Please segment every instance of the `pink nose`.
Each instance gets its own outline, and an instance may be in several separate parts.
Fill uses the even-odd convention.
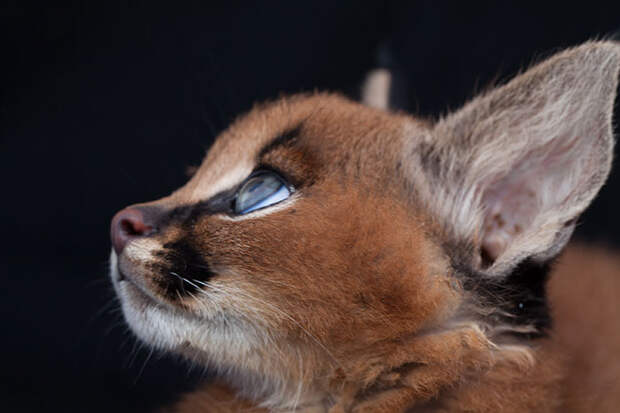
[[[111,224],[111,241],[116,254],[121,254],[125,246],[133,239],[147,235],[152,232],[154,226],[145,223],[144,214],[137,208],[128,207],[118,212],[113,218]]]

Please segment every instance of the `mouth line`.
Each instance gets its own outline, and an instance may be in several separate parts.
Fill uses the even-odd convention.
[[[133,279],[131,276],[124,273],[117,267],[117,272],[118,274],[116,279],[118,286],[125,285],[125,290],[135,299],[137,299],[143,303],[143,305],[151,305],[160,308],[164,308],[170,311],[178,311],[182,309],[177,305],[157,296],[155,292],[151,291],[148,287],[141,285],[141,283]]]
[[[117,267],[117,276],[116,280],[119,285],[124,284],[129,285],[134,295],[139,295],[143,300],[159,306],[163,304],[146,289],[144,288],[121,271],[121,269]]]
[[[117,265],[116,278],[115,282],[116,281],[119,282],[123,281],[127,281],[128,280],[124,273],[123,273]]]

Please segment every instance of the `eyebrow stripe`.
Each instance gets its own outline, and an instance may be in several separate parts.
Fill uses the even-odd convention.
[[[261,150],[258,155],[259,160],[268,153],[280,147],[288,144],[299,136],[301,129],[302,125],[300,124],[284,132],[277,137],[265,146]]]

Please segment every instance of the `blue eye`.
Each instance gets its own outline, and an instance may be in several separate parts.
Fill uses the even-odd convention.
[[[242,215],[277,203],[289,197],[291,192],[282,179],[274,173],[270,172],[265,172],[248,179],[242,186],[237,193],[234,209],[235,213]]]

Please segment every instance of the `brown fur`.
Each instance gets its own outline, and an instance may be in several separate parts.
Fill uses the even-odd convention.
[[[215,370],[219,382],[186,397],[171,410],[178,412],[294,411],[299,412],[519,412],[585,411],[594,405],[607,412],[616,401],[596,388],[617,388],[619,370],[605,366],[617,362],[618,334],[606,320],[620,320],[614,293],[619,292],[618,265],[596,251],[569,249],[552,277],[550,295],[557,326],[548,337],[527,338],[533,327],[501,321],[502,301],[492,304],[467,285],[464,276],[478,276],[480,283],[501,282],[525,255],[541,260],[557,253],[565,244],[565,229],[590,201],[608,172],[608,162],[578,164],[582,174],[570,182],[574,195],[560,207],[544,194],[549,210],[527,210],[526,224],[543,222],[555,238],[526,225],[521,230],[531,238],[513,237],[486,267],[481,261],[486,234],[465,227],[486,213],[478,203],[497,195],[478,196],[460,207],[474,215],[464,228],[455,216],[459,189],[450,189],[457,179],[436,180],[467,169],[458,155],[464,137],[455,135],[459,118],[475,108],[436,124],[363,106],[331,94],[298,95],[257,107],[224,132],[188,184],[164,199],[137,206],[154,218],[157,231],[133,240],[113,262],[112,275],[128,322],[140,338],[159,349],[177,352]],[[278,171],[296,188],[291,197],[280,204],[246,215],[204,212],[208,200],[238,186],[259,164]],[[620,59],[615,47],[603,42],[565,53],[555,60],[583,58],[582,53],[601,57],[609,67],[595,82],[615,85]],[[509,171],[523,167],[513,154],[501,155],[507,144],[493,144],[499,158],[516,162],[491,179],[474,170],[466,181],[486,192],[486,186],[513,181]],[[611,156],[609,128],[601,127],[594,146],[601,160]],[[510,91],[540,75],[544,79],[553,62],[502,89]],[[553,142],[553,156],[568,164],[579,159],[577,151],[560,151]],[[606,304],[580,312],[573,304],[604,300]],[[293,137],[278,146],[271,146],[275,138],[292,133]],[[469,163],[477,166],[476,151],[468,147]],[[532,94],[510,93],[520,104]],[[609,95],[599,99],[608,111]],[[540,164],[531,163],[532,170],[546,171]],[[520,196],[517,184],[509,196]],[[518,214],[509,207],[500,213]],[[450,138],[458,143],[448,150]],[[489,111],[488,98],[480,98]],[[533,159],[524,152],[519,159]],[[503,94],[493,91],[491,100]],[[582,277],[586,267],[592,275]]]
[[[547,341],[539,353],[538,368],[532,369],[523,369],[517,364],[496,372],[498,377],[491,378],[507,385],[476,383],[467,390],[455,392],[458,396],[453,399],[457,405],[445,411],[465,411],[478,412],[513,411],[505,406],[512,406],[515,411],[523,411],[523,401],[529,404],[524,411],[545,411],[540,400],[548,399],[549,386],[558,399],[549,399],[550,411],[575,412],[615,412],[620,403],[620,330],[614,321],[620,320],[620,306],[617,295],[620,290],[620,258],[614,256],[607,250],[580,245],[569,246],[560,259],[550,281],[550,296],[556,325],[553,339]],[[209,384],[202,389],[184,397],[173,410],[178,413],[211,412],[267,411],[259,408],[250,409],[248,402],[238,399],[232,392],[217,385]],[[428,410],[436,412],[443,410],[429,405]],[[560,368],[556,366],[561,362],[566,367]],[[548,363],[549,367],[541,366],[541,362]]]
[[[559,351],[566,355],[566,364],[568,368],[563,385],[564,412],[584,412],[588,411],[605,412],[617,411],[620,404],[620,329],[618,323],[620,319],[620,301],[617,296],[620,291],[620,258],[607,250],[583,245],[569,247],[560,260],[556,274],[551,280],[549,293],[553,306],[554,318],[556,323],[555,336]]]

